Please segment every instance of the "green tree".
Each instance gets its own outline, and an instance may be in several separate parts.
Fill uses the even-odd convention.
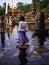
[[[0,15],[3,15],[4,13],[4,8],[0,7]]]
[[[42,7],[46,8],[48,5],[48,0],[42,0]]]
[[[18,2],[16,5],[18,9],[19,8],[24,5],[22,2]]]
[[[17,2],[17,9],[19,9],[23,11],[24,11],[24,13],[30,12],[31,10],[31,4],[24,4],[19,2],[18,4]]]
[[[31,4],[28,4],[24,5],[24,13],[30,12],[31,10]]]
[[[0,15],[4,15],[5,13],[6,3],[4,1],[3,6],[0,6]]]
[[[6,6],[6,2],[4,2],[3,5],[3,11],[5,15]]]

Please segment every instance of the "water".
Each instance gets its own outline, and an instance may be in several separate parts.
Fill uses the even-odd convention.
[[[4,45],[5,47],[3,48],[16,48],[16,47],[18,44],[18,34],[17,29],[18,31],[18,26],[12,27],[11,26],[8,28],[6,28],[6,32],[3,34],[5,39],[2,38],[3,41],[4,39]],[[34,35],[34,31],[30,31],[30,30],[27,32],[26,33],[29,40],[29,43],[26,44],[29,44],[30,48],[32,46],[34,48],[38,47],[39,43],[38,42],[38,38],[37,37],[33,38],[32,37],[33,33]],[[49,41],[46,39],[44,43],[47,49],[48,48],[49,50]],[[0,34],[0,51],[2,47],[1,38],[1,32]]]
[[[17,44],[18,40],[18,34],[17,29],[18,31],[18,26],[16,26],[13,28],[11,27],[7,28],[5,33],[3,34],[5,38],[4,43],[5,47],[8,48],[15,48],[15,47],[18,43]],[[32,38],[32,33],[33,35],[32,31],[29,31],[26,33],[29,40]],[[2,48],[1,37],[1,32],[0,35],[0,50]]]

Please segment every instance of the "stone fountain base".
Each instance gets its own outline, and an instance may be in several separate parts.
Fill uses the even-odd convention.
[[[48,49],[44,47],[41,47],[34,49],[38,52],[47,52],[48,50]]]
[[[29,45],[17,45],[17,48],[22,49],[27,49]]]
[[[17,45],[17,49],[18,48],[20,52],[19,51],[19,56],[18,57],[20,61],[20,64],[18,65],[26,65],[27,61],[27,57],[25,56],[27,56],[26,51],[29,45],[22,44],[24,45]]]

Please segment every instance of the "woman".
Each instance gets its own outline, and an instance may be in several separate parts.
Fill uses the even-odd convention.
[[[26,31],[28,31],[28,27],[26,22],[24,16],[20,16],[19,29],[18,28],[19,36],[19,43],[22,44],[28,43],[29,41],[26,35]]]

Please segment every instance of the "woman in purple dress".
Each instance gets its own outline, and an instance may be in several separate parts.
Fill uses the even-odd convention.
[[[18,28],[19,36],[19,43],[22,44],[28,43],[29,41],[26,35],[26,31],[28,31],[28,27],[26,22],[24,16],[20,16],[19,29]]]

